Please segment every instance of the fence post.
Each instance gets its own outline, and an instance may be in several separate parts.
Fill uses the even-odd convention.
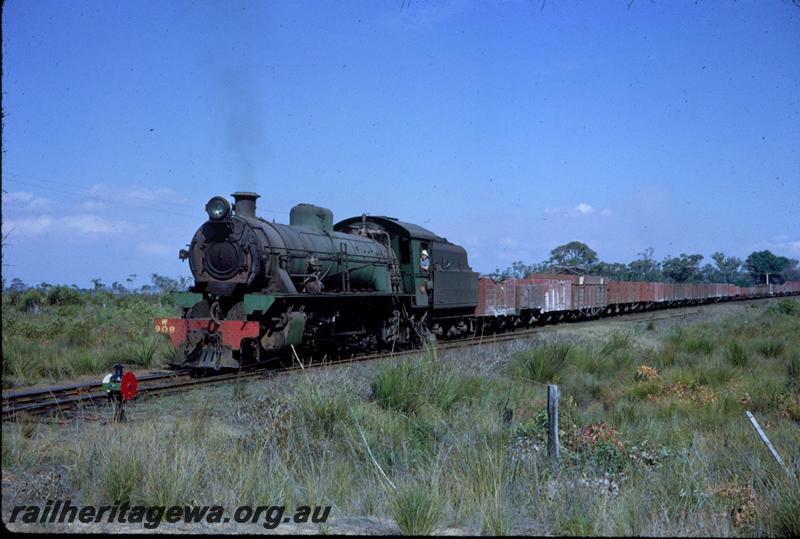
[[[745,412],[752,425],[763,442],[767,447],[776,461],[784,471],[792,480],[796,480],[795,476],[781,458],[779,454],[762,429],[752,413],[749,410]]]
[[[548,384],[548,453],[554,460],[558,460],[559,456],[558,410],[558,386],[554,384]]]

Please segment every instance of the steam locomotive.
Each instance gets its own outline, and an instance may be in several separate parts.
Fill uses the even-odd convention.
[[[291,208],[289,225],[266,221],[256,215],[257,193],[235,192],[233,207],[225,197],[215,196],[205,206],[209,219],[197,230],[188,249],[179,251],[180,259],[188,259],[195,283],[189,291],[176,293],[176,304],[184,311],[180,319],[157,318],[154,331],[168,335],[177,349],[176,365],[205,371],[236,368],[291,354],[336,356],[348,352],[415,347],[426,341],[501,330],[533,324],[743,298],[764,297],[800,293],[800,281],[746,288],[725,284],[609,282],[602,276],[534,275],[499,282],[471,271],[465,249],[422,227],[390,217],[361,215],[334,223],[331,210],[306,203]]]
[[[197,230],[187,250],[180,250],[180,259],[188,259],[196,283],[189,291],[176,294],[176,303],[184,310],[182,319],[156,319],[155,331],[169,335],[178,350],[178,364],[203,369],[233,368],[261,361],[270,355],[294,347],[326,353],[414,346],[436,334],[459,335],[473,330],[472,319],[477,300],[478,276],[470,267],[465,249],[419,226],[390,217],[361,215],[334,224],[331,210],[306,203],[291,208],[289,225],[270,222],[256,215],[257,193],[235,192],[233,207],[225,197],[215,196],[206,203],[207,221]],[[418,263],[424,250],[431,257],[427,271]]]

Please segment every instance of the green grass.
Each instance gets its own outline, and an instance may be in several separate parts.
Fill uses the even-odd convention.
[[[773,508],[773,521],[772,526],[775,533],[780,536],[791,537],[796,537],[800,536],[800,489],[796,483],[780,487],[778,498]]]
[[[477,379],[465,379],[443,364],[439,359],[435,349],[428,349],[420,360],[384,366],[371,386],[375,401],[383,408],[409,413],[416,413],[427,404],[445,413],[458,403],[468,399],[477,393],[481,382]]]
[[[403,534],[409,536],[429,535],[438,527],[442,514],[442,508],[440,500],[434,490],[428,484],[412,484],[407,486],[402,486],[390,496],[388,509]]]
[[[784,298],[770,308],[771,311],[780,315],[780,314],[792,316],[800,316],[800,302],[794,299],[788,298]]]
[[[780,340],[773,338],[765,338],[754,341],[754,348],[756,352],[768,358],[773,358],[781,356],[785,351],[785,344]]]
[[[725,353],[725,357],[730,364],[735,367],[745,367],[749,366],[751,359],[750,351],[738,341],[733,341],[726,346]]]
[[[540,347],[516,353],[512,356],[511,365],[512,374],[518,378],[545,383],[558,381],[560,373],[564,367],[572,347],[568,343],[556,342],[551,342]]]
[[[386,524],[384,532],[537,535],[730,536],[797,535],[798,495],[754,432],[744,413],[752,410],[792,471],[800,472],[797,426],[800,414],[797,374],[800,370],[800,317],[761,304],[714,322],[660,327],[640,335],[595,326],[541,343],[516,342],[452,352],[429,349],[410,359],[357,364],[216,387],[136,403],[128,407],[129,423],[115,426],[95,420],[68,424],[25,422],[3,424],[3,478],[25,478],[5,485],[12,495],[45,485],[53,496],[105,505],[119,498],[142,504],[248,505],[332,505],[332,532],[337,518],[365,516]],[[547,454],[546,389],[537,382],[556,380],[559,385],[561,461],[555,466]],[[780,355],[759,352],[763,340],[784,343]],[[63,482],[53,485],[48,472],[60,472]],[[692,338],[707,344],[686,346]]]
[[[706,335],[699,333],[691,333],[687,335],[683,341],[683,348],[688,352],[692,354],[704,355],[708,355],[712,353],[716,345],[715,341],[712,336]]]
[[[135,495],[135,490],[140,486],[144,471],[143,464],[132,452],[129,448],[123,446],[112,449],[104,462],[100,476],[100,487],[104,498],[112,500],[118,500],[122,503],[129,502]]]
[[[55,382],[78,376],[106,374],[117,362],[147,368],[155,365],[174,354],[171,344],[165,337],[153,334],[151,321],[159,316],[177,316],[177,310],[168,296],[139,294],[117,295],[106,292],[88,293],[64,287],[51,287],[46,294],[34,288],[20,294],[4,294],[2,304],[3,388],[43,382]]]

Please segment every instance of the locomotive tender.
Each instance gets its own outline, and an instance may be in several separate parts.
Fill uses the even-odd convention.
[[[800,281],[744,288],[728,284],[610,282],[598,276],[540,274],[498,282],[471,270],[465,249],[421,227],[391,217],[362,215],[334,223],[331,210],[304,203],[291,208],[289,225],[266,221],[256,215],[256,193],[236,192],[232,208],[227,199],[217,196],[207,202],[208,220],[196,231],[188,250],[180,250],[180,259],[188,259],[196,283],[189,291],[176,294],[176,304],[184,310],[181,319],[156,319],[155,331],[169,336],[178,350],[176,365],[202,370],[236,368],[282,355],[299,347],[305,355],[411,347],[429,340],[500,330],[540,323],[735,299],[799,294]],[[424,251],[430,255],[429,264],[419,264]]]

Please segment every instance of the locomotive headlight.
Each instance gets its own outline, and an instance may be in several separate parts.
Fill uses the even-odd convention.
[[[230,204],[224,197],[218,196],[214,196],[208,202],[205,208],[211,220],[220,220],[226,218],[230,212]]]

